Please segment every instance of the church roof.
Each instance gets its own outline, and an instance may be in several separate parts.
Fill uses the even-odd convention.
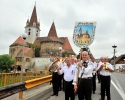
[[[63,43],[59,38],[53,37],[44,37],[40,42],[40,43],[45,42],[53,42],[51,41],[55,42],[53,41]]]
[[[37,37],[35,41],[34,40],[34,44],[39,44],[41,41],[42,39],[43,41],[44,37]]]
[[[57,34],[54,22],[53,22],[49,31],[48,36],[49,37],[58,37]]]
[[[19,36],[14,43],[11,44],[10,47],[20,45],[21,46],[25,43],[25,47],[26,46],[28,46],[25,42],[24,40],[21,36]]]
[[[29,26],[33,26],[34,21],[36,23],[36,27],[39,28],[40,24],[37,19],[37,16],[36,7],[35,5],[30,19],[30,22],[28,18],[27,22],[28,24],[27,23],[28,28]]]
[[[53,37],[37,37],[34,43],[34,44],[38,44],[44,42],[55,42],[53,41],[63,43],[59,38]]]
[[[63,45],[62,49],[69,53],[74,54],[76,53],[74,52],[67,37],[60,37],[60,41],[61,39],[63,41]]]
[[[26,47],[25,49],[24,47],[24,54],[28,53],[31,48]],[[23,50],[21,50],[17,56],[18,57],[22,57],[23,53]]]

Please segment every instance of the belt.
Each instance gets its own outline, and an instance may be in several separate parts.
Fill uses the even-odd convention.
[[[107,76],[101,75],[103,77],[110,77],[110,75]]]
[[[84,77],[86,78],[81,78],[84,79],[92,79],[92,77]]]
[[[72,83],[74,81],[72,80],[70,81],[64,81],[67,83]]]
[[[52,73],[56,73],[58,72],[54,72]]]

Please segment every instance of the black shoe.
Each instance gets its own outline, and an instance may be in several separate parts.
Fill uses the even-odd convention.
[[[50,95],[52,96],[56,95],[54,94]]]
[[[95,94],[95,91],[93,91],[93,94]]]
[[[101,98],[100,98],[99,100],[106,100]]]
[[[55,95],[58,96],[58,94]]]

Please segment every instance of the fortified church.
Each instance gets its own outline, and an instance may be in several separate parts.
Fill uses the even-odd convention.
[[[22,37],[20,36],[10,45],[9,49],[9,53],[11,56],[11,57],[16,59],[16,67],[21,67],[22,65],[22,56],[24,53],[24,64],[26,64],[26,63],[31,61],[31,59],[35,57],[34,50],[34,48],[29,48],[28,44],[26,43],[39,44],[41,48],[40,51],[40,57],[42,58],[46,58],[52,56],[54,57],[55,56],[59,55],[60,51],[59,52],[59,47],[63,48],[62,49],[61,52],[66,52],[72,55],[76,55],[75,54],[72,48],[68,39],[68,37],[58,37],[56,30],[56,28],[54,22],[52,22],[52,24],[50,28],[50,30],[48,30],[48,35],[45,37],[40,37],[40,23],[37,18],[36,5],[35,5],[33,9],[33,10],[30,20],[28,19],[26,23],[25,30],[25,32],[28,36],[25,41],[24,41]],[[23,54],[23,50],[22,48],[24,44],[24,52]]]

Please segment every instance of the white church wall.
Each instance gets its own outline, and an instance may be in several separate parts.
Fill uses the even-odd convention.
[[[36,70],[37,71],[41,70],[45,70],[46,65],[48,67],[51,63],[50,58],[32,58],[31,62],[31,66],[35,61],[35,65],[33,69],[32,67],[32,70]]]

